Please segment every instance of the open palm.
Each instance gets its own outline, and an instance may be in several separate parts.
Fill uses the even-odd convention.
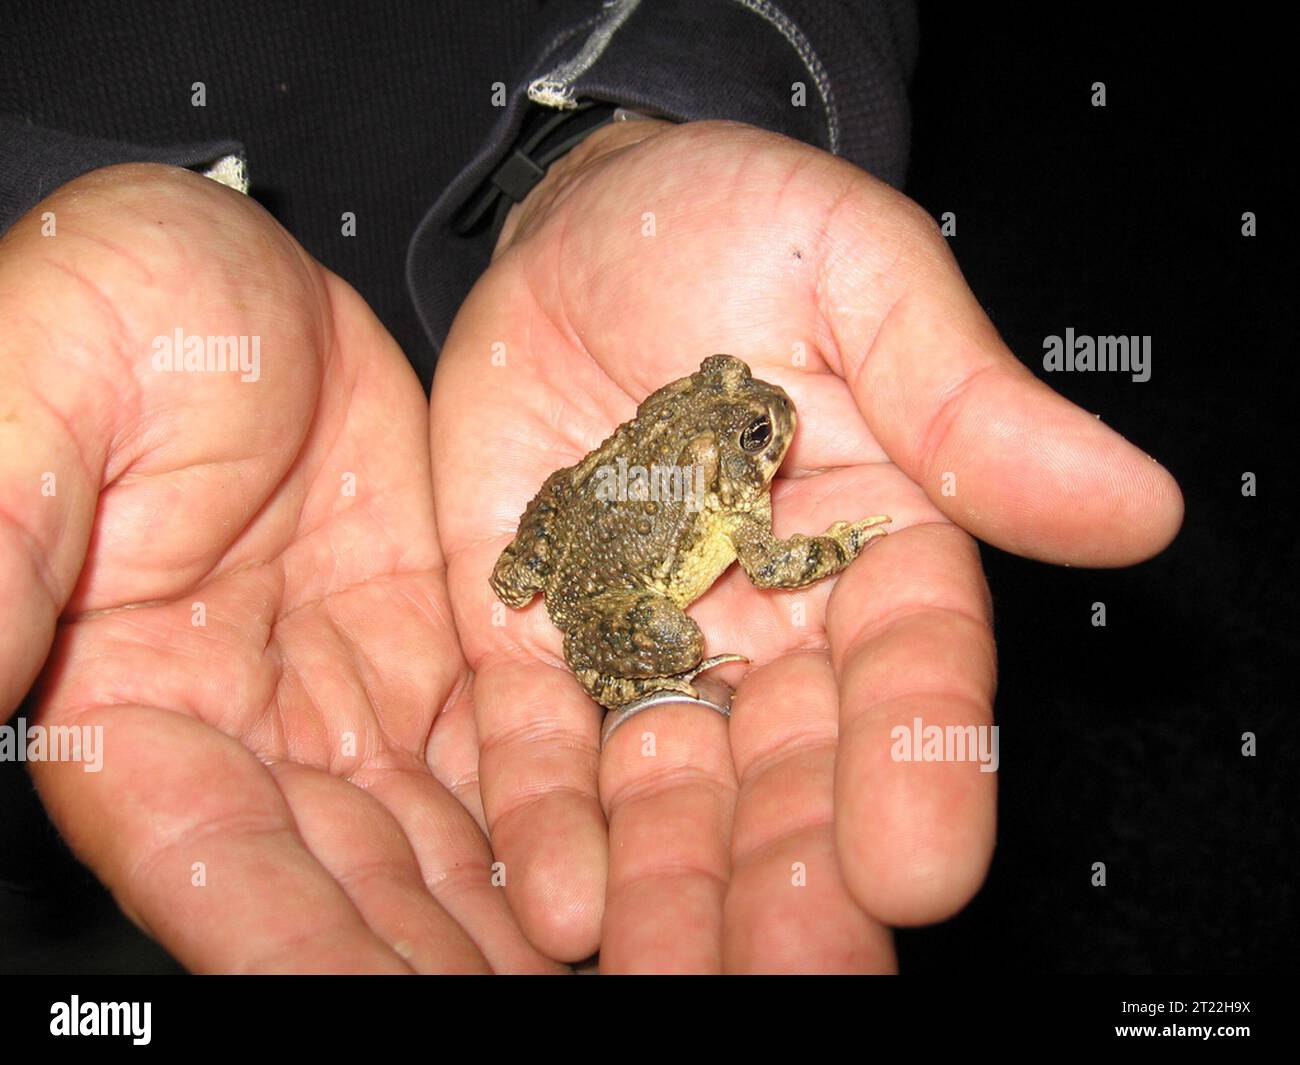
[[[972,296],[930,220],[909,200],[845,163],[785,139],[732,124],[633,122],[593,134],[509,217],[493,263],[461,310],[437,368],[431,421],[436,507],[457,626],[474,675],[483,806],[513,907],[533,943],[553,957],[578,958],[599,947],[604,970],[887,970],[894,965],[889,925],[931,922],[959,909],[982,882],[994,843],[995,777],[969,762],[905,763],[890,758],[895,725],[988,725],[996,674],[989,601],[972,535],[1046,561],[1115,566],[1158,552],[1178,529],[1182,501],[1170,476],[1110,430],[1041,385],[1009,354]],[[831,522],[889,513],[892,531],[836,579],[797,592],[756,590],[736,566],[692,608],[710,655],[736,651],[751,661],[715,671],[736,686],[731,720],[682,704],[649,710],[599,748],[600,711],[563,666],[560,637],[539,600],[517,614],[496,604],[487,580],[524,507],[548,474],[593,450],[648,394],[719,351],[738,356],[794,399],[800,427],[772,492],[776,535],[822,532]]]
[[[525,942],[491,876],[475,782],[476,744],[464,661],[450,619],[433,517],[424,396],[403,356],[356,293],[311,260],[255,203],[195,175],[162,167],[114,167],[78,179],[47,200],[0,242],[0,598],[12,615],[0,667],[3,703],[13,707],[49,653],[35,696],[35,724],[103,727],[103,771],[65,761],[31,766],[53,820],[131,916],[192,970],[425,971],[555,968]],[[261,358],[256,373],[159,371],[151,338],[182,334],[257,337]],[[54,236],[39,232],[44,211],[58,223]]]

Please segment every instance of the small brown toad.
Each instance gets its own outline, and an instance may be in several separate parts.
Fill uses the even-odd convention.
[[[759,587],[798,588],[843,570],[890,519],[881,516],[834,524],[821,536],[796,535],[783,540],[773,536],[770,485],[797,427],[794,406],[781,388],[752,377],[748,364],[729,355],[712,355],[693,374],[662,387],[643,401],[634,417],[576,465],[553,472],[523,513],[517,534],[496,562],[490,585],[503,603],[519,609],[542,591],[550,619],[565,633],[564,657],[584,687],[600,704],[613,709],[657,690],[697,695],[691,682],[698,673],[741,656],[722,655],[704,659],[704,635],[683,609],[702,595],[734,560]]]

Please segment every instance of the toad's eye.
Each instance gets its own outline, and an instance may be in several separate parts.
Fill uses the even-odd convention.
[[[750,422],[741,432],[739,440],[741,448],[745,451],[752,453],[763,449],[770,441],[772,437],[772,430],[770,421],[767,415],[762,415]]]

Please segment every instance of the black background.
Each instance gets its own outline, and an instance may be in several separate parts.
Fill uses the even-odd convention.
[[[934,215],[955,211],[959,230],[952,244],[967,280],[1012,349],[1041,377],[1159,459],[1180,480],[1187,506],[1184,528],[1170,549],[1144,566],[1112,571],[1061,570],[982,548],[995,605],[1001,671],[997,715],[1001,728],[998,850],[986,888],[956,921],[899,936],[903,971],[991,968],[1056,972],[1228,972],[1278,969],[1292,957],[1296,940],[1296,700],[1287,665],[1295,656],[1292,444],[1297,276],[1292,248],[1293,205],[1284,202],[1282,148],[1294,119],[1294,92],[1281,86],[1289,65],[1278,30],[1242,11],[1227,22],[1180,18],[1178,11],[1099,15],[1087,4],[1077,14],[955,5],[924,9],[909,193]],[[1145,384],[1116,373],[1043,373],[1043,339],[1071,327],[1081,334],[1151,335],[1153,373]],[[1090,887],[1090,865],[1106,862],[1108,886]],[[1244,211],[1257,214],[1259,236],[1241,236]],[[1258,735],[1258,757],[1240,755],[1245,731]],[[1240,494],[1245,471],[1258,475],[1258,497]],[[1105,82],[1107,107],[1090,106],[1091,85]],[[1106,628],[1091,625],[1093,602],[1107,604]]]
[[[1294,953],[1297,851],[1295,694],[1290,666],[1297,643],[1292,491],[1297,270],[1292,249],[1294,181],[1283,166],[1296,131],[1290,35],[1239,6],[1190,19],[1179,8],[1141,13],[1080,5],[1077,12],[964,4],[923,8],[921,58],[914,88],[913,163],[907,191],[935,216],[954,211],[959,229],[951,242],[968,281],[1013,350],[1053,386],[1157,457],[1180,480],[1187,502],[1186,525],[1169,551],[1141,567],[1112,571],[1061,570],[983,549],[997,614],[1001,677],[997,708],[1001,732],[998,848],[987,885],[964,914],[940,926],[898,934],[903,972],[1265,972],[1281,969]],[[19,764],[0,763],[0,967],[18,972],[178,972],[163,952],[132,930],[107,895],[58,843]],[[1145,384],[1116,373],[1044,374],[1043,339],[1069,327],[1083,334],[1151,335],[1154,372]],[[355,283],[354,262],[313,247],[321,260]],[[1258,757],[1241,757],[1242,733],[1258,736]],[[1258,475],[1258,496],[1242,497],[1242,474]],[[1107,604],[1106,628],[1091,625],[1093,602]],[[1258,216],[1258,236],[1240,234],[1246,210]],[[1091,886],[1091,866],[1106,863],[1107,887]],[[1107,106],[1091,106],[1092,84],[1105,82]],[[414,319],[394,323],[401,340]]]

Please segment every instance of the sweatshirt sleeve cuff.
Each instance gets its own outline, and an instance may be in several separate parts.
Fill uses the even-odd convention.
[[[845,157],[891,183],[900,184],[905,174],[908,133],[906,90],[912,59],[908,49],[909,5],[899,2],[838,3],[828,0],[658,0],[559,0],[554,6],[556,31],[507,89],[502,112],[481,150],[447,187],[419,225],[408,252],[406,281],[434,349],[440,350],[459,306],[492,257],[491,236],[461,237],[453,231],[452,219],[511,149],[530,106],[569,109],[586,100],[610,103],[676,121],[728,119],[779,132]],[[792,13],[817,27],[821,40],[810,38]],[[839,100],[841,86],[853,106],[847,113]]]
[[[237,141],[227,140],[167,147],[152,147],[69,134],[36,126],[13,118],[0,116],[0,236],[43,198],[80,175],[115,163],[152,162],[199,170],[215,180],[246,193],[248,185],[243,146]]]

